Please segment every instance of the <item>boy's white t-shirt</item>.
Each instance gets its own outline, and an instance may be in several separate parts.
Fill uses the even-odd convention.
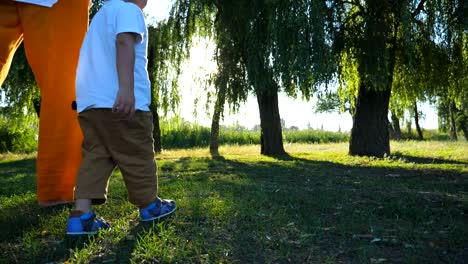
[[[33,4],[42,6],[51,7],[59,0],[16,0],[17,2],[21,2]]]
[[[148,35],[143,13],[138,6],[130,2],[126,2],[122,0],[111,0],[103,6],[93,18],[88,32],[85,37],[80,53],[76,79],[76,93],[77,111],[80,112],[92,108],[112,108],[114,104],[119,87],[116,60],[116,38],[119,33],[129,32],[139,34],[135,48],[134,83],[135,105],[135,110],[149,111],[149,107],[151,100],[150,83],[147,68],[147,57]]]

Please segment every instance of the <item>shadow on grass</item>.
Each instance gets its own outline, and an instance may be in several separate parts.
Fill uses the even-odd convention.
[[[36,193],[36,159],[23,159],[25,160],[7,161],[0,162],[0,196],[8,197],[14,195],[21,195],[30,192]]]
[[[172,223],[172,217],[168,217],[159,221],[149,222],[139,222],[135,225],[130,228],[130,232],[126,233],[124,238],[123,238],[116,244],[111,246],[111,250],[105,254],[93,259],[92,263],[129,263],[133,253],[140,238],[141,237],[145,236],[148,232],[152,231],[157,234],[159,230],[167,229]],[[155,260],[159,256],[154,256]]]
[[[355,262],[369,261],[367,254],[379,253],[384,258],[405,261],[410,260],[405,256],[410,254],[414,261],[431,261],[435,259],[457,263],[463,258],[467,231],[463,224],[467,206],[461,195],[468,186],[467,175],[455,169],[442,169],[438,167],[421,169],[345,165],[333,162],[310,160],[289,155],[275,156],[276,161],[241,162],[218,156],[210,158],[182,158],[176,162],[179,167],[190,173],[184,180],[200,181],[204,188],[213,189],[221,199],[232,200],[227,226],[238,226],[238,230],[226,230],[235,234],[227,240],[217,240],[214,231],[206,236],[212,238],[210,244],[214,249],[218,243],[228,243],[235,257],[230,261],[251,262],[321,262],[327,259],[318,257],[325,252],[336,261]],[[404,239],[395,243],[379,244],[379,248],[370,243],[374,236],[409,236],[421,251],[416,254]],[[450,248],[449,243],[431,242],[429,247],[426,240],[445,240],[446,226],[451,225],[460,233],[454,232],[452,238],[457,246]],[[381,225],[382,231],[376,231],[368,240],[358,238],[373,228],[368,225]],[[419,234],[426,232],[416,228],[423,222],[429,223],[426,230],[438,230],[439,235],[431,233],[429,237]],[[195,162],[206,164],[207,171],[187,171]],[[248,184],[240,185],[226,175],[243,180]],[[384,230],[407,230],[395,234]],[[179,177],[168,177],[173,182],[180,181]],[[188,199],[198,199],[211,198],[193,196]],[[268,224],[277,221],[276,225]],[[298,229],[293,232],[287,229]]]
[[[3,202],[0,206],[1,210],[0,215],[0,227],[10,227],[1,229],[0,236],[0,242],[8,242],[16,240],[22,234],[38,223],[39,208],[34,195],[24,196],[26,193],[35,194],[36,190],[35,159],[23,159],[25,160],[7,161],[0,162],[0,198],[4,198]]]
[[[455,263],[462,258],[468,235],[464,222],[467,206],[461,195],[467,187],[467,175],[453,169],[416,169],[346,165],[329,161],[318,161],[287,155],[278,157],[274,161],[262,159],[250,162],[244,162],[219,156],[211,158],[192,158],[188,157],[162,163],[160,169],[163,173],[161,186],[166,191],[176,187],[184,190],[178,198],[187,200],[185,208],[178,207],[177,221],[172,222],[181,241],[191,241],[191,245],[185,245],[185,252],[175,251],[177,262],[225,262],[254,263],[273,262],[318,263],[329,262],[362,263],[375,256],[400,262],[433,262],[437,260]],[[123,263],[128,262],[137,245],[137,237],[147,231],[143,226],[138,225],[131,229],[130,234],[111,247],[110,253],[95,259],[96,263],[112,261]],[[374,236],[383,239],[397,238],[396,242],[375,244],[370,243]],[[13,221],[8,228],[21,229],[26,227]],[[11,233],[8,237],[12,242],[16,233]]]
[[[420,157],[403,154],[399,152],[392,153],[392,157],[399,159],[401,159],[407,162],[410,162],[420,164],[451,164],[464,165],[468,165],[468,162],[465,161],[453,160],[438,158],[434,158]]]

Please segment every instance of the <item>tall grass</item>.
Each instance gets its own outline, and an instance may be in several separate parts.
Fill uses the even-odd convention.
[[[210,128],[205,127],[176,118],[172,118],[161,122],[161,139],[163,148],[168,149],[181,148],[204,147],[209,146],[210,140]],[[349,137],[348,133],[325,131],[321,130],[284,130],[283,135],[284,143],[320,143],[343,142],[348,141]],[[229,127],[220,127],[219,145],[241,145],[260,144],[260,131],[249,130],[240,126],[233,126]]]
[[[19,153],[29,153],[37,150],[38,123],[38,118],[33,115],[29,116],[9,116],[4,114],[0,114],[0,153],[10,152]],[[161,120],[161,138],[163,149],[174,149],[204,147],[208,147],[210,143],[210,128],[175,117],[168,120]],[[284,143],[297,143],[316,144],[345,142],[349,141],[349,133],[306,129],[308,130],[283,130],[283,137]],[[224,126],[220,127],[219,145],[245,145],[260,144],[260,131],[254,131],[238,125],[228,127]],[[436,130],[424,130],[424,140],[449,140],[448,134],[440,133]],[[410,134],[403,131],[402,135],[404,139],[416,139],[417,133],[414,131]]]
[[[450,140],[450,136],[447,133],[438,131],[437,129],[424,129],[422,130],[423,134],[423,139],[426,140],[432,140],[439,141]],[[418,135],[417,131],[414,129],[410,132],[406,131],[408,130],[403,130],[402,133],[402,138],[405,139],[412,140],[416,140],[418,139]],[[460,134],[459,137],[462,138],[462,134]]]
[[[209,145],[210,135],[210,129],[196,124],[185,121],[179,118],[173,118],[167,121],[163,120],[160,124],[161,124],[161,140],[163,148],[167,149],[180,148],[205,147]]]
[[[284,131],[283,135],[284,135],[285,142],[290,143],[332,143],[345,142],[349,141],[349,133],[338,132],[334,132],[321,130],[313,130],[307,129],[309,130],[298,130],[296,131],[292,130]]]

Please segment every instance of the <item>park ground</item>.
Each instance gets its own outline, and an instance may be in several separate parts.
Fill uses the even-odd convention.
[[[174,216],[160,223],[143,224],[138,221],[138,212],[126,199],[126,191],[120,172],[116,171],[111,179],[109,198],[106,205],[95,208],[96,212],[113,225],[112,229],[93,237],[70,239],[64,234],[69,208],[39,209],[35,200],[35,155],[0,154],[0,263],[295,263],[466,263],[468,259],[468,143],[440,141],[405,141],[392,143],[392,157],[381,159],[347,156],[347,143],[327,144],[292,144],[284,146],[290,155],[279,157],[267,157],[259,155],[259,145],[220,147],[220,157],[212,158],[206,149],[176,150],[165,151],[157,156],[160,192],[161,197],[175,199],[179,208]]]

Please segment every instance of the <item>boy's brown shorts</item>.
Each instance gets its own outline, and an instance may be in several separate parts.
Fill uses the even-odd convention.
[[[79,114],[79,121],[84,137],[82,148],[82,158],[74,194],[76,199],[91,199],[95,205],[106,202],[109,178],[116,166],[120,167],[128,192],[129,201],[139,207],[145,207],[152,203],[157,197],[157,188],[156,165],[154,158],[153,140],[152,133],[153,128],[151,112],[137,111],[131,120],[126,119],[117,113],[113,113],[109,108],[85,110]]]

